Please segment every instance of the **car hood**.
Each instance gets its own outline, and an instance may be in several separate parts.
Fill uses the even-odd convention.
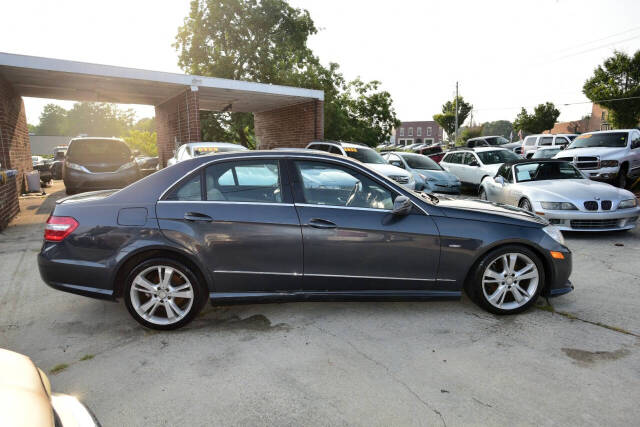
[[[457,177],[450,173],[446,171],[429,170],[421,169],[414,169],[416,172],[435,179],[439,181],[442,181],[454,183],[459,181]]]
[[[625,147],[587,147],[581,148],[566,149],[557,154],[554,158],[576,157],[581,156],[599,156],[603,158],[615,158],[620,157],[625,155],[627,150]]]
[[[476,220],[532,226],[547,225],[548,221],[532,213],[516,207],[483,200],[472,200],[454,199],[440,196],[438,205],[446,216],[463,219]]]
[[[405,176],[410,177],[409,173],[403,169],[389,164],[376,164],[366,163],[366,166],[375,171],[386,176]]]
[[[518,184],[533,201],[578,201],[593,200],[596,196],[603,200],[611,200],[613,201],[633,198],[635,196],[631,192],[618,188],[606,183],[585,179],[562,179],[560,180],[555,180],[535,181]]]

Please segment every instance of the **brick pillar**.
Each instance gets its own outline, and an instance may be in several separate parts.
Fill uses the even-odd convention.
[[[19,211],[18,196],[25,188],[25,172],[32,172],[31,150],[25,111],[23,100],[13,89],[9,83],[0,76],[0,162],[3,169],[14,169],[18,171],[14,179],[8,180],[4,189],[0,190],[0,226],[5,226],[14,215]],[[14,189],[8,189],[6,185],[11,185]]]
[[[198,92],[196,87],[196,90],[188,89],[165,102],[155,107],[155,111],[157,132],[157,141],[159,160],[162,167],[166,166],[167,160],[173,156],[173,151],[180,145],[187,142],[196,142],[201,140],[201,136]]]
[[[323,139],[324,131],[323,101],[314,100],[307,102],[264,112],[254,113],[254,125],[258,149],[269,149],[277,147],[305,147],[310,141]]]

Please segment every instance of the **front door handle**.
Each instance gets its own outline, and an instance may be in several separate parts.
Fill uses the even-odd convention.
[[[336,224],[330,221],[318,218],[314,218],[309,221],[308,225],[315,228],[324,229],[330,229],[335,228],[338,226]]]
[[[210,222],[214,219],[208,215],[196,212],[188,212],[184,214],[184,219],[188,221],[201,221]]]

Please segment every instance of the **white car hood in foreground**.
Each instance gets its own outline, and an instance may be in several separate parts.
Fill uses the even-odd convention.
[[[485,171],[492,177],[494,177],[497,173],[498,169],[502,166],[502,163],[498,164],[483,165],[482,168]]]
[[[378,164],[366,163],[366,166],[386,176],[403,176],[412,177],[409,173],[403,169],[389,164]]]
[[[626,154],[627,148],[625,147],[587,147],[583,148],[566,149],[560,152],[554,157],[555,159],[560,158],[584,156],[598,156],[602,158],[615,158],[622,157]]]
[[[613,186],[609,184],[585,179],[560,179],[556,180],[534,181],[516,184],[527,195],[534,201],[567,201],[572,202],[581,210],[583,200],[595,200],[596,196],[603,200],[617,201],[635,198],[631,192]],[[616,203],[614,203],[613,207],[617,207]]]

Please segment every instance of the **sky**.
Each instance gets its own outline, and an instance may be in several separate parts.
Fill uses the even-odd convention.
[[[383,88],[391,93],[398,118],[405,121],[430,120],[454,94],[457,80],[461,95],[474,106],[473,120],[478,123],[503,119],[512,121],[522,106],[530,110],[539,103],[554,102],[561,110],[560,121],[578,119],[592,110],[589,103],[567,106],[563,104],[589,101],[580,91],[584,82],[615,49],[632,53],[640,48],[640,0],[508,0],[504,1],[420,0],[289,0],[291,5],[308,10],[320,31],[309,40],[310,46],[323,63],[337,62],[347,79],[381,80]],[[22,0],[3,1],[0,8],[3,18],[0,28],[0,52],[23,54],[171,72],[181,72],[173,43],[179,26],[189,11],[189,0],[111,0],[107,2],[90,0]],[[36,125],[44,104],[55,102],[69,109],[71,102],[25,98],[28,122]],[[132,106],[138,118],[154,116],[153,106]]]

